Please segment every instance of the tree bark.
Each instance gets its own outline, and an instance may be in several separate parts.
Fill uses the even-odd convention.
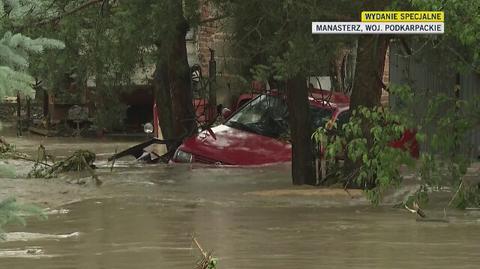
[[[178,138],[193,134],[196,130],[196,122],[193,104],[193,95],[191,85],[191,76],[187,56],[186,42],[185,37],[188,30],[188,25],[185,19],[183,18],[181,2],[180,1],[179,10],[181,18],[179,23],[177,26],[175,38],[172,50],[169,58],[168,69],[168,75],[170,90],[172,101],[173,125],[174,135]]]
[[[155,70],[153,83],[159,112],[159,120],[164,139],[181,139],[196,132],[196,125],[195,114],[193,104],[193,95],[191,85],[191,79],[190,68],[188,62],[185,36],[188,30],[188,24],[183,15],[182,2],[172,3],[172,20],[177,21],[176,27],[172,29],[173,33],[173,39],[166,42],[168,44],[172,44],[168,48],[164,47],[160,40],[156,46],[168,54],[158,56],[157,65]],[[166,146],[170,152],[176,149],[179,143],[172,143]]]
[[[386,35],[361,35],[358,40],[356,62],[352,92],[350,102],[350,110],[352,111],[361,106],[371,108],[381,105],[381,100],[382,90],[384,86],[382,81],[384,72],[386,54],[389,44],[390,37]],[[389,1],[385,0],[365,0],[363,6],[363,10],[384,10],[389,5]],[[362,165],[361,160],[354,162],[348,158],[345,161],[344,171],[345,175],[352,175]],[[349,187],[358,187],[370,189],[375,187],[375,183],[374,179],[367,180],[367,182],[356,182],[351,180],[345,184]],[[362,129],[368,142],[368,146],[371,147],[373,139],[370,133],[370,128],[368,124],[363,124]]]
[[[359,38],[358,42],[357,59],[354,79],[354,83],[351,96],[350,107],[351,112],[361,106],[371,108],[381,105],[381,99],[383,84],[382,80],[385,62],[385,57],[389,42],[389,38],[383,35],[377,36],[368,36],[364,35]],[[344,168],[346,175],[349,175],[358,169],[361,165],[361,161],[354,162],[347,158]],[[373,188],[376,184],[372,181],[359,183],[351,181],[347,183],[349,187]],[[369,145],[367,146],[372,147],[373,139],[369,131],[371,127],[367,124],[363,124],[362,128]]]
[[[346,66],[346,58],[350,51],[347,47],[340,47],[337,51],[333,56],[331,60],[330,59],[329,71],[331,79],[331,90],[338,92],[343,92],[342,93],[346,91],[345,86],[345,74],[344,74]]]
[[[316,185],[316,181],[314,169],[314,160],[311,136],[313,132],[308,97],[308,91],[305,78],[301,75],[297,75],[297,76],[287,81],[287,103],[289,114],[289,119],[291,136],[292,150],[292,179],[294,185],[301,185],[303,184]]]
[[[384,87],[382,80],[384,72],[385,60],[386,54],[389,44],[389,37],[384,35],[363,35],[359,37],[358,46],[358,51],[355,75],[354,80],[354,84],[351,97],[350,109],[353,110],[360,106],[373,107],[380,105],[380,101],[383,87]]]
[[[351,96],[350,109],[353,110],[360,106],[373,107],[380,105],[380,101],[382,92],[383,84],[382,80],[384,71],[385,59],[390,37],[386,35],[360,35],[358,42],[357,57],[355,70],[353,87]],[[363,6],[363,10],[376,10],[380,11],[386,9],[390,1],[386,0],[365,0]]]
[[[154,93],[157,104],[158,113],[159,119],[159,123],[161,127],[163,138],[168,140],[174,138],[173,120],[172,103],[172,99],[170,93],[169,80],[168,82],[167,63],[161,60],[156,64],[156,69],[154,73],[153,85],[154,89]],[[167,149],[171,150],[172,145],[167,144]]]

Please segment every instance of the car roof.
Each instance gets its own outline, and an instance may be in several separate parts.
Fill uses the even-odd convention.
[[[318,107],[336,110],[339,112],[343,112],[344,111],[349,110],[350,97],[342,93],[338,92],[332,92],[327,90],[323,90],[314,88],[310,88],[308,97],[310,105]],[[270,91],[272,92],[263,93],[261,94],[274,95],[272,96],[278,95],[278,91]]]
[[[342,93],[336,92],[332,92],[324,90],[312,89],[309,94],[309,100],[310,104],[319,107],[323,107],[330,108],[334,110],[339,110],[337,111],[342,112],[349,109],[350,97]]]

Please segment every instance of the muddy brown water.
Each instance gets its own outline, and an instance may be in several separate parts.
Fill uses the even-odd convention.
[[[101,187],[114,189],[104,198],[86,200],[63,206],[58,214],[49,215],[48,220],[29,219],[27,227],[9,226],[10,239],[0,243],[0,268],[88,268],[193,268],[199,253],[192,245],[191,236],[195,235],[206,250],[214,250],[214,255],[219,259],[218,268],[434,268],[480,268],[480,213],[452,211],[448,215],[449,223],[417,222],[414,215],[400,209],[394,209],[390,206],[371,207],[363,199],[325,192],[312,193],[308,195],[288,194],[288,189],[304,190],[290,186],[288,166],[249,168],[194,168],[187,166],[141,166],[123,162],[110,174],[107,162],[99,160],[100,177],[111,183]],[[88,147],[105,152],[111,151],[121,142],[113,142],[108,145],[77,141],[75,146]],[[54,140],[50,147],[62,152],[64,145],[73,145],[66,140]],[[429,214],[443,215],[441,208],[431,208]],[[19,146],[28,148],[27,143]]]

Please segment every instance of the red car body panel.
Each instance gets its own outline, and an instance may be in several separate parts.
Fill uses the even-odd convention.
[[[393,141],[389,144],[391,147],[401,149],[407,151],[409,151],[410,155],[415,158],[419,158],[419,144],[417,140],[416,139],[416,131],[414,130],[407,129],[405,131],[400,139]]]
[[[233,165],[259,165],[271,163],[287,162],[291,160],[291,145],[273,138],[268,137],[229,127],[225,125],[220,125],[211,129],[215,133],[215,138],[206,130],[196,135],[185,140],[179,149],[185,152],[193,154],[193,161],[198,163]]]
[[[185,140],[178,150],[192,154],[192,161],[197,163],[231,165],[261,165],[285,162],[291,161],[291,144],[269,137],[234,128],[224,125],[220,125],[209,130],[206,130]],[[328,91],[320,90],[315,90],[310,93],[309,101],[312,106],[320,107],[332,110],[332,119],[334,122],[341,113],[349,110],[349,97],[342,94],[336,93],[332,94]],[[399,140],[393,141],[390,145],[395,148],[409,150],[412,156],[417,158],[419,154],[419,148],[418,143],[415,138],[416,131],[407,130]],[[259,94],[245,94],[238,99],[237,105],[244,105],[239,102],[243,102],[247,99],[251,100]],[[177,162],[174,157],[171,162]],[[331,101],[329,102],[323,101],[326,99]]]

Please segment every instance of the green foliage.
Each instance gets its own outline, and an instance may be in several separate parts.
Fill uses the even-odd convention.
[[[64,44],[60,41],[41,37],[32,39],[20,33],[13,33],[9,28],[20,25],[25,22],[27,15],[31,17],[35,6],[41,6],[35,1],[3,0],[0,3],[0,66],[0,98],[6,95],[13,95],[17,92],[22,92],[29,95],[33,94],[32,84],[35,80],[28,74],[29,60],[29,55],[34,54],[41,54],[48,49],[64,49]]]
[[[474,0],[451,0],[447,1],[439,0],[410,0],[411,8],[418,10],[441,10],[445,12],[445,34],[438,36],[431,36],[415,37],[410,39],[416,39],[421,41],[419,42],[430,41],[436,48],[437,52],[430,58],[436,58],[441,52],[442,58],[442,63],[461,71],[472,70],[480,74],[480,49],[478,45],[480,41],[480,16],[478,16],[480,8],[480,1]]]
[[[457,191],[453,197],[450,203],[453,207],[464,209],[470,207],[476,208],[480,207],[480,186],[477,184],[471,184],[465,183],[467,184],[460,184],[458,187]]]
[[[379,107],[371,109],[361,107],[352,113],[351,120],[339,130],[334,124],[333,128],[319,128],[312,136],[314,140],[325,145],[326,158],[332,162],[339,155],[345,155],[360,166],[351,176],[353,183],[348,176],[345,185],[357,184],[366,190],[367,197],[375,204],[379,202],[387,189],[397,186],[404,180],[398,169],[403,165],[407,165],[417,173],[421,183],[420,189],[410,198],[421,204],[428,201],[428,190],[446,187],[456,190],[449,205],[462,208],[480,206],[480,192],[478,183],[472,183],[465,179],[468,167],[472,164],[471,153],[461,148],[470,148],[464,138],[467,133],[475,127],[480,127],[479,117],[480,113],[480,99],[459,101],[453,97],[449,97],[442,94],[421,96],[418,91],[414,93],[409,87],[402,87],[393,85],[390,92],[396,99],[393,110]],[[414,161],[408,152],[390,147],[389,143],[401,137],[404,130],[413,128],[417,130],[417,140],[426,146],[418,161]]]
[[[87,150],[77,150],[70,156],[64,160],[56,162],[50,166],[37,162],[33,168],[28,175],[29,178],[52,178],[57,177],[58,174],[63,173],[70,172],[87,171],[91,173],[94,178],[98,180],[94,174],[92,168],[94,162],[96,158],[96,154]]]
[[[52,22],[32,27],[27,27],[27,33],[32,36],[48,36],[64,41],[67,47],[62,51],[47,54],[49,57],[35,58],[32,74],[43,81],[42,86],[49,91],[55,93],[56,97],[63,96],[70,98],[65,93],[67,88],[74,83],[77,89],[84,89],[88,86],[95,88],[91,100],[95,100],[99,112],[95,122],[99,128],[118,129],[125,113],[126,107],[119,105],[117,98],[123,92],[128,92],[133,89],[135,85],[149,84],[156,64],[162,60],[169,58],[172,53],[172,46],[181,23],[186,19],[187,26],[194,27],[199,23],[199,0],[171,1],[139,0],[137,1],[105,1],[78,10]],[[45,19],[55,17],[82,6],[86,1],[64,0],[60,1],[48,0],[42,0],[49,4],[44,13]]]
[[[127,106],[119,102],[118,98],[112,97],[108,98],[102,100],[106,103],[98,107],[95,115],[94,124],[99,127],[105,130],[110,131],[120,131],[124,129],[124,120],[126,117],[126,112]]]
[[[336,1],[334,6],[327,1],[306,0],[302,1],[284,1],[270,0],[266,1],[244,0],[216,0],[217,6],[226,14],[231,15],[231,39],[234,40],[233,50],[237,55],[244,70],[243,76],[249,76],[253,74],[254,78],[263,81],[273,78],[279,81],[283,81],[299,74],[306,76],[327,74],[329,60],[333,55],[338,47],[349,46],[354,42],[354,38],[350,36],[312,35],[310,30],[312,21],[342,20],[356,12],[361,4],[348,1]]]
[[[14,95],[17,90],[29,94],[33,94],[32,84],[34,80],[31,76],[26,73],[29,64],[28,59],[28,53],[41,53],[46,49],[60,49],[64,47],[63,43],[59,41],[43,38],[31,39],[19,33],[13,34],[10,32],[6,32],[0,40],[0,97],[6,95]]]
[[[335,124],[332,129],[328,127],[319,128],[312,137],[318,142],[325,146],[326,159],[333,162],[338,155],[343,155],[355,163],[360,164],[359,168],[353,172],[352,176],[347,176],[346,182],[342,182],[348,187],[359,186],[366,190],[367,197],[376,204],[381,200],[382,196],[386,190],[393,186],[399,186],[401,179],[398,168],[403,165],[413,166],[413,161],[408,152],[388,146],[391,142],[400,138],[407,127],[403,125],[401,117],[386,108],[378,107],[372,109],[361,107],[353,112],[349,122],[343,125],[339,130]]]
[[[46,216],[42,213],[41,209],[35,206],[27,205],[22,205],[18,204],[14,198],[8,198],[0,202],[0,239],[2,238],[4,230],[2,229],[8,224],[18,223],[24,225],[25,225],[25,217],[34,215],[39,216],[45,218]]]
[[[0,234],[3,234],[3,229],[2,229],[6,224],[16,222],[24,224],[25,223],[23,218],[19,215],[20,210],[19,209],[15,199],[11,198],[7,199],[0,202]]]
[[[472,184],[466,180],[466,173],[472,162],[471,153],[467,149],[472,147],[464,137],[475,128],[480,128],[480,98],[465,100],[459,100],[454,97],[443,94],[428,93],[419,89],[410,90],[407,86],[406,89],[412,99],[405,101],[401,101],[403,109],[397,111],[408,114],[409,118],[419,123],[417,128],[421,129],[418,136],[423,139],[427,150],[421,157],[418,171],[423,183],[428,186],[436,188],[441,186],[450,188],[456,193],[449,204],[456,207],[464,208],[469,206],[478,207],[480,204],[478,200],[478,184]],[[480,74],[480,49],[477,45],[480,41],[480,18],[478,14],[480,7],[480,1],[472,0],[454,0],[450,1],[434,0],[411,0],[407,2],[397,1],[398,6],[406,5],[415,10],[441,10],[445,12],[445,34],[437,36],[418,36],[406,38],[413,44],[425,44],[412,53],[421,55],[422,61],[433,63],[438,63],[446,72],[457,72],[463,74]],[[423,47],[429,48],[428,51],[420,49]],[[397,86],[392,88],[406,88]],[[441,60],[437,55],[442,55]]]
[[[409,98],[403,98],[399,101],[395,101],[396,110],[411,122],[415,122],[419,131],[416,138],[424,143],[425,149],[420,159],[418,172],[424,185],[434,188],[447,187],[458,191],[459,195],[454,196],[456,206],[464,207],[460,205],[479,206],[478,202],[469,195],[462,195],[462,193],[476,193],[476,185],[469,182],[465,179],[468,169],[472,163],[472,146],[466,138],[469,132],[480,127],[480,97],[473,98],[466,100],[443,94],[433,94],[419,90],[414,91],[408,87],[404,86],[392,85],[393,92],[403,92]],[[465,198],[472,201],[461,200]]]
[[[216,258],[212,258],[209,263],[207,267],[207,269],[216,269],[217,267],[218,259]]]
[[[426,114],[424,118],[426,125],[435,126],[434,131],[426,132],[425,138],[430,148],[430,153],[425,153],[422,157],[422,167],[421,172],[422,180],[427,184],[434,187],[445,186],[449,187],[454,190],[458,190],[458,194],[454,198],[456,206],[464,208],[470,206],[476,207],[480,206],[480,198],[478,188],[478,184],[474,184],[465,179],[467,172],[473,161],[471,157],[472,153],[468,150],[473,148],[468,144],[468,140],[464,139],[471,130],[480,127],[478,116],[480,112],[477,105],[480,98],[469,100],[459,101],[454,98],[443,95],[439,95],[430,99],[428,103]]]

